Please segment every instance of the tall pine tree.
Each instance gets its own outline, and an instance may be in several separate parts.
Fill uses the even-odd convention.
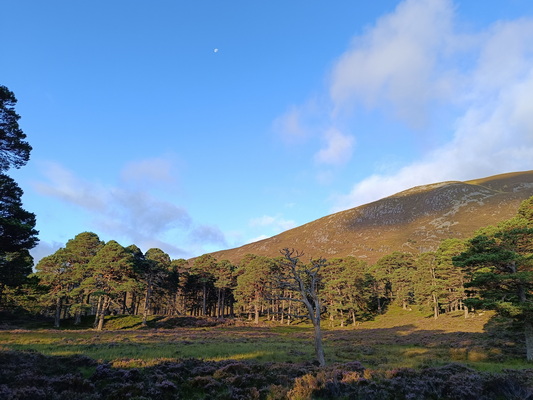
[[[502,223],[494,229],[488,229],[470,240],[467,250],[454,258],[455,265],[463,268],[470,278],[469,287],[475,289],[473,300],[479,305],[496,310],[500,314],[511,318],[521,324],[524,330],[526,346],[526,356],[528,361],[533,361],[533,197],[521,203],[516,217]]]
[[[19,168],[28,162],[31,148],[26,140],[26,136],[19,126],[18,121],[21,117],[15,112],[16,99],[14,93],[4,86],[0,85],[0,306],[3,299],[3,290],[5,286],[18,286],[31,271],[33,261],[28,251],[34,247],[38,241],[35,226],[36,222],[35,215],[23,209],[21,199],[23,192],[14,180],[4,173],[11,168]]]

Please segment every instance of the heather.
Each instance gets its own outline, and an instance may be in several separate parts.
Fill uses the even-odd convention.
[[[303,323],[287,326],[263,320],[258,325],[241,321],[180,317],[171,318],[149,317],[148,328],[130,317],[107,316],[106,326],[113,326],[114,330],[75,329],[67,324],[62,330],[43,329],[48,323],[26,329],[23,318],[5,319],[0,332],[0,366],[0,398],[13,399],[332,399],[528,399],[533,393],[533,372],[523,357],[522,336],[513,332],[510,326],[504,330],[494,313],[473,314],[466,321],[460,312],[443,316],[436,320],[421,312],[396,308],[377,318],[354,327],[323,329],[327,366],[322,368],[313,360],[312,339],[312,325]]]
[[[533,370],[521,371],[506,370],[499,373],[480,372],[457,363],[419,369],[402,368],[378,372],[365,368],[360,362],[335,363],[323,368],[311,363],[260,363],[231,360],[213,361],[190,359],[163,362],[149,367],[139,368],[124,368],[114,367],[108,363],[97,362],[85,356],[46,356],[33,352],[0,351],[0,397],[7,400],[16,399],[151,399],[377,399],[525,399],[533,397]]]

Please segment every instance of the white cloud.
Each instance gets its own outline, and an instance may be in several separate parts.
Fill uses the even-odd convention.
[[[247,244],[257,242],[261,240],[267,239],[270,237],[266,235],[260,235],[260,236],[250,239],[244,244]]]
[[[315,159],[319,164],[338,165],[342,165],[349,161],[352,155],[354,143],[355,142],[354,137],[343,133],[333,127],[325,133],[324,138],[326,142],[326,147],[322,149],[315,155]]]
[[[350,112],[353,107],[361,102],[368,107],[386,106],[391,107],[396,115],[414,126],[421,126],[425,124],[427,101],[440,95],[440,80],[434,80],[433,74],[438,62],[442,62],[446,52],[438,53],[439,49],[448,49],[453,12],[453,5],[448,0],[408,0],[399,4],[395,12],[379,19],[376,24],[363,35],[354,39],[351,48],[342,55],[334,67],[331,77],[330,94],[333,104],[334,114],[344,111]]]
[[[294,105],[290,106],[287,112],[274,120],[273,125],[274,130],[280,135],[284,142],[288,144],[302,143],[317,135],[320,131],[322,123],[322,116],[324,105],[321,104],[317,98],[313,97],[303,104],[298,106]]]
[[[423,129],[428,127],[433,103],[453,98],[452,88],[459,78],[453,68],[447,68],[454,61],[450,58],[454,51],[465,51],[465,47],[470,45],[472,38],[457,40],[453,33],[454,4],[448,0],[406,0],[398,5],[394,12],[381,18],[361,35],[354,38],[349,49],[336,60],[330,73],[328,93],[322,97],[317,96],[300,107],[292,106],[289,111],[274,123],[287,140],[318,138],[324,143],[314,154],[314,160],[319,167],[347,165],[352,158],[357,137],[345,131],[357,131],[353,127],[349,129],[354,113],[377,109],[383,113],[399,119],[410,128]],[[332,181],[334,171],[319,171],[317,175],[320,182]]]
[[[263,235],[259,235],[259,236],[249,239],[243,244],[248,244],[258,242],[261,240],[263,240],[267,239],[272,236]]]
[[[298,141],[303,139],[308,136],[308,131],[303,127],[302,122],[302,110],[294,106],[283,115],[277,118],[274,122],[274,128],[281,134],[283,139],[288,142]]]
[[[91,184],[82,180],[77,177],[70,171],[62,167],[60,164],[52,162],[44,162],[41,167],[50,183],[45,183],[39,182],[35,183],[36,190],[40,193],[49,196],[59,198],[65,202],[77,205],[85,209],[96,211],[100,210],[106,207],[104,196],[105,189],[97,184]]]
[[[297,224],[292,220],[286,220],[279,216],[271,216],[266,215],[250,220],[249,225],[253,227],[271,227],[279,232],[294,228]]]
[[[107,197],[106,208],[101,211],[100,215],[96,219],[98,226],[107,228],[107,230],[112,231],[126,232],[131,237],[136,238],[150,238],[174,228],[188,228],[191,224],[191,218],[186,210],[169,202],[157,199],[146,192],[134,191],[121,188],[112,188],[104,194]]]
[[[128,163],[121,171],[121,176],[124,181],[129,182],[137,183],[145,185],[151,185],[155,183],[173,184],[176,183],[176,173],[173,169],[173,161],[169,158],[158,157],[160,158],[156,158],[146,159]]]
[[[40,194],[59,199],[65,202],[79,207],[87,212],[96,231],[104,232],[116,240],[130,241],[145,250],[152,247],[159,247],[173,256],[186,257],[191,256],[190,250],[178,247],[176,243],[195,243],[195,252],[200,252],[203,244],[208,245],[214,243],[225,244],[223,232],[214,227],[196,226],[187,210],[168,201],[154,196],[148,191],[135,186],[105,186],[79,178],[69,170],[57,163],[46,163],[42,169],[47,181],[35,184],[36,189]],[[142,181],[151,176],[164,182],[172,178],[167,174],[171,167],[166,163],[161,163],[148,160],[126,166],[127,175],[137,170],[140,173],[134,177]]]
[[[54,241],[50,243],[45,241],[40,240],[38,244],[34,248],[29,251],[34,261],[35,266],[42,258],[52,254],[56,252],[60,248],[65,246],[65,243],[56,242]]]
[[[214,226],[203,225],[197,227],[192,230],[190,237],[191,241],[195,243],[201,243],[199,244],[208,243],[218,245],[225,247],[227,247],[227,242],[224,234],[219,228]]]
[[[335,211],[352,207],[378,199],[413,186],[447,180],[461,180],[477,178],[505,172],[531,169],[531,161],[533,157],[533,105],[531,101],[533,90],[533,43],[530,39],[533,35],[533,19],[523,19],[496,23],[488,29],[468,37],[449,29],[436,31],[443,37],[427,41],[428,46],[424,51],[434,59],[446,56],[449,60],[450,69],[444,69],[434,63],[424,63],[425,67],[421,69],[419,63],[405,64],[404,76],[411,77],[420,73],[422,82],[429,88],[434,88],[453,74],[456,78],[448,81],[449,106],[455,107],[455,115],[448,127],[451,138],[445,145],[433,150],[419,159],[390,174],[375,174],[355,184],[349,194],[336,197]],[[340,107],[348,106],[348,98],[367,100],[372,98],[379,107],[384,99],[390,101],[396,109],[402,101],[415,109],[420,106],[417,99],[428,99],[415,86],[412,93],[414,97],[412,102],[406,92],[399,96],[381,94],[390,92],[390,81],[401,78],[396,73],[377,75],[368,69],[353,81],[347,81],[347,86],[335,88],[332,92]],[[418,17],[423,21],[436,21],[436,15],[450,19],[454,14],[442,10],[451,9],[451,3],[444,1],[409,0],[403,3],[393,15],[382,20],[374,29],[372,36],[381,36],[390,30],[383,21],[397,21],[396,26],[402,26],[413,18],[407,18],[406,8],[411,7],[418,10]],[[387,51],[388,45],[376,40],[361,49],[351,49],[347,54],[379,54]],[[419,31],[419,35],[433,37],[433,27],[424,23],[428,32]],[[446,5],[439,13],[429,4]],[[463,70],[453,69],[451,65],[464,65]],[[366,75],[372,84],[364,86]],[[393,61],[396,51],[389,55]],[[465,53],[465,42],[470,52]],[[406,113],[398,112],[402,118]],[[433,114],[440,109],[432,109]]]

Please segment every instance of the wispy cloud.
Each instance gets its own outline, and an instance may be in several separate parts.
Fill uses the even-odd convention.
[[[92,184],[79,178],[58,163],[50,162],[43,162],[41,168],[44,174],[48,178],[48,182],[36,182],[35,186],[38,192],[44,195],[58,198],[68,203],[73,204],[90,211],[98,212],[106,207],[105,195],[106,189],[98,184]]]
[[[305,111],[298,107],[292,106],[286,113],[279,117],[274,122],[274,128],[281,136],[285,142],[290,143],[301,141],[308,138],[309,134],[308,128],[304,126],[303,117]]]
[[[280,215],[273,216],[267,215],[263,215],[263,216],[251,219],[248,225],[256,231],[257,235],[251,238],[244,240],[245,243],[250,243],[265,239],[273,236],[282,232],[293,228],[297,226],[296,222],[292,220],[288,220],[284,218]]]
[[[264,235],[260,235],[260,236],[255,237],[248,240],[245,244],[247,244],[257,242],[261,240],[267,239],[271,236]]]
[[[54,242],[48,242],[40,240],[36,247],[35,247],[30,251],[34,261],[35,266],[42,258],[54,253],[60,248],[64,246],[64,243],[57,242],[53,241]]]
[[[410,162],[383,169],[354,184],[349,192],[335,196],[333,211],[354,207],[414,186],[438,181],[471,179],[510,171],[531,169],[533,150],[533,41],[533,18],[497,22],[479,31],[463,31],[464,22],[458,22],[457,9],[452,0],[405,0],[391,13],[382,17],[353,39],[349,47],[334,63],[329,74],[328,89],[320,111],[302,108],[291,116],[293,126],[302,127],[298,122],[311,118],[305,112],[317,112],[314,118],[321,118],[323,129],[319,135],[324,145],[314,153],[316,166],[330,168],[317,174],[324,181],[330,180],[334,171],[331,167],[350,165],[356,141],[359,153],[366,151],[357,136],[358,118],[369,114],[387,117],[403,133],[424,140],[424,152]],[[379,159],[379,143],[371,150]]]
[[[96,233],[103,232],[114,238],[128,240],[146,250],[152,247],[158,247],[175,257],[186,257],[191,256],[190,250],[198,251],[205,245],[225,243],[224,234],[215,227],[208,227],[195,224],[187,210],[171,202],[155,196],[138,184],[149,178],[153,186],[158,180],[163,183],[172,181],[172,177],[169,173],[171,164],[153,159],[130,164],[123,171],[122,176],[127,182],[113,186],[106,186],[82,179],[60,164],[51,162],[44,163],[42,170],[46,180],[35,184],[35,188],[40,194],[59,199],[65,202],[79,207],[87,212]],[[189,244],[195,249],[183,248]]]
[[[353,108],[362,103],[369,108],[382,107],[391,108],[394,114],[414,126],[421,126],[425,124],[426,108],[430,99],[441,96],[443,87],[441,79],[435,79],[434,73],[437,67],[445,61],[450,46],[451,28],[453,16],[453,4],[448,0],[408,0],[399,4],[394,13],[382,17],[364,34],[353,39],[351,47],[341,56],[335,65],[331,74],[330,95],[333,105],[333,114],[337,115],[342,112],[352,113]]]
[[[165,184],[176,184],[176,172],[174,169],[174,163],[172,159],[168,157],[159,157],[148,159],[140,160],[128,163],[121,171],[121,178],[126,182],[138,184],[149,185],[164,183]]]
[[[349,161],[352,155],[355,140],[353,136],[340,132],[338,129],[332,128],[325,132],[324,139],[326,143],[325,147],[318,151],[315,156],[315,160],[320,164],[335,165],[342,165]]]
[[[411,90],[399,90],[395,82],[419,76],[423,86],[429,89],[446,87],[445,91],[436,90],[441,101],[447,98],[447,105],[458,109],[449,125],[451,140],[443,146],[433,150],[421,158],[390,174],[375,174],[355,184],[348,194],[336,197],[335,211],[369,202],[412,186],[438,181],[470,179],[505,172],[530,169],[533,152],[533,105],[531,101],[533,86],[533,43],[530,39],[533,34],[533,19],[524,19],[496,23],[485,31],[464,35],[455,28],[452,2],[443,0],[425,1],[409,0],[400,5],[395,13],[382,19],[367,35],[371,38],[382,36],[383,40],[363,40],[364,47],[355,46],[342,57],[337,67],[339,71],[350,70],[358,77],[351,80],[342,74],[335,75],[332,95],[339,107],[346,106],[348,98],[366,101],[372,100],[377,108],[387,100],[397,112],[398,117],[410,119],[418,112],[428,117],[429,98],[416,83]],[[402,63],[401,73],[375,74],[356,68],[354,61],[364,55],[381,54],[393,64],[398,52],[389,51],[384,39],[395,30],[408,48],[420,46],[420,37],[431,39],[424,41],[418,63]],[[411,32],[410,23],[415,15],[422,23],[418,35],[410,36],[404,32]],[[447,57],[448,70],[434,61]],[[460,71],[452,67],[462,63],[468,66]],[[374,83],[368,87],[362,83],[367,80]],[[432,109],[433,114],[440,109]]]
[[[229,246],[228,245],[224,234],[217,226],[203,225],[197,227],[193,229],[190,235],[190,239],[193,243],[206,244],[210,244],[219,245],[225,247]]]
[[[279,231],[283,231],[294,228],[297,224],[291,220],[287,220],[279,216],[271,216],[265,215],[260,217],[252,219],[249,224],[253,227],[270,227],[274,229]]]

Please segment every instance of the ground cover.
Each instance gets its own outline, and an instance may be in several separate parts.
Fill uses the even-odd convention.
[[[195,358],[209,361],[234,360],[248,360],[256,362],[304,362],[313,360],[312,327],[303,323],[290,326],[264,323],[259,326],[243,323],[236,325],[232,323],[219,324],[204,321],[200,326],[196,320],[189,320],[189,326],[183,326],[176,318],[173,329],[131,329],[140,327],[132,317],[120,318],[112,317],[106,326],[116,329],[99,332],[89,329],[72,330],[30,329],[0,330],[0,344],[4,350],[31,351],[54,356],[83,355],[99,361],[122,367],[135,367],[153,365],[163,361],[175,361],[188,358]],[[504,368],[525,368],[529,365],[522,360],[520,337],[490,333],[486,331],[493,314],[472,315],[465,319],[462,314],[445,315],[435,320],[419,312],[394,309],[387,314],[354,327],[324,328],[324,341],[328,363],[360,361],[368,368],[385,370],[393,368],[441,365],[451,362],[461,362],[481,370],[500,370]],[[152,327],[160,320],[152,316]]]
[[[0,332],[0,399],[137,399],[298,399],[460,399],[483,398],[488,399],[533,398],[533,371],[522,359],[520,338],[492,329],[497,323],[491,314],[471,315],[467,320],[460,314],[447,315],[435,320],[420,312],[391,309],[388,314],[354,327],[324,327],[324,341],[328,366],[320,369],[313,361],[312,327],[304,323],[288,326],[264,322],[259,326],[243,322],[207,320],[150,318],[148,329],[143,328],[134,317],[109,317],[106,327],[115,329],[99,332],[85,328],[76,330],[67,325],[63,330],[42,329],[44,325],[25,330],[23,325],[3,324]]]

